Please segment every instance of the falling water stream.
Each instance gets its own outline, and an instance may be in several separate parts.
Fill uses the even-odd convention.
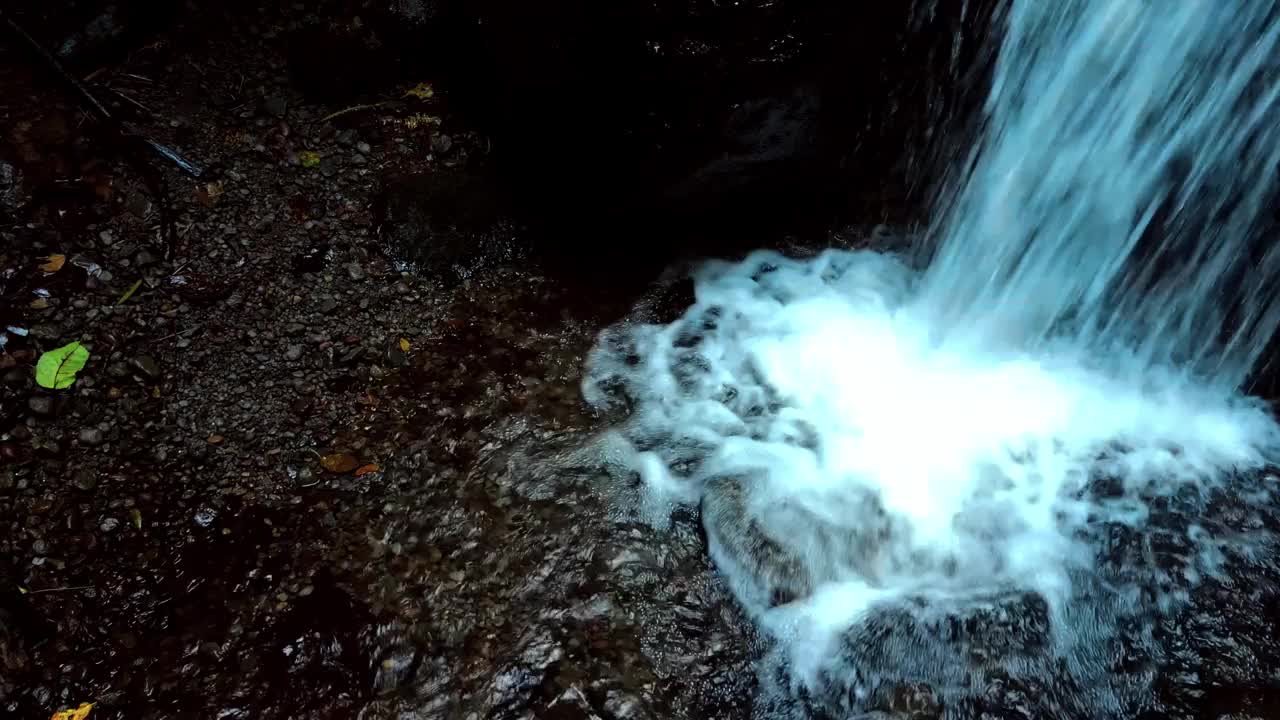
[[[910,688],[947,717],[971,717],[994,681],[1037,688],[1055,717],[1129,717],[1151,691],[1156,622],[1179,609],[1198,582],[1228,573],[1230,552],[1270,545],[1268,533],[1220,527],[1203,519],[1206,507],[1225,494],[1240,505],[1271,503],[1280,430],[1266,406],[1240,391],[1280,322],[1280,257],[1267,226],[1280,160],[1280,20],[1273,0],[1012,0],[1000,14],[1001,42],[980,138],[941,196],[939,220],[927,235],[927,266],[890,254],[832,249],[806,258],[761,251],[737,262],[708,261],[695,273],[696,303],[670,325],[624,324],[604,332],[590,360],[584,394],[596,406],[626,405],[631,414],[616,429],[623,463],[640,477],[642,510],[659,526],[679,507],[699,506],[711,556],[748,614],[774,643],[760,666],[764,703],[774,713],[843,717],[891,706]]]

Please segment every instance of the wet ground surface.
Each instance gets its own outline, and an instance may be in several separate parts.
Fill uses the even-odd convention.
[[[217,171],[197,181],[166,169],[176,233],[160,232],[160,195],[59,89],[5,49],[0,69],[0,326],[6,327],[0,374],[0,714],[23,719],[94,701],[93,718],[732,718],[751,717],[758,641],[712,570],[697,517],[679,517],[661,534],[609,503],[616,480],[585,452],[603,419],[590,415],[577,389],[584,357],[599,330],[629,312],[640,289],[611,275],[553,272],[519,239],[522,229],[472,197],[484,195],[485,178],[470,171],[489,143],[450,117],[446,99],[400,85],[373,109],[309,102],[295,86],[276,38],[291,18],[248,13],[198,45],[177,46],[162,33],[93,74],[93,85],[146,131]],[[1163,630],[1180,641],[1156,717],[1264,718],[1278,702],[1272,626],[1279,573],[1269,560],[1253,559],[1247,592],[1229,583],[1207,583],[1193,612]],[[51,392],[34,385],[32,369],[38,354],[75,340],[90,348],[91,358],[71,389]],[[976,717],[1039,717],[1028,690],[997,679]],[[935,717],[939,708],[908,694],[891,697],[879,717]],[[688,302],[678,284],[655,293],[655,316],[670,317]],[[456,211],[434,227],[414,198]],[[815,701],[814,716],[838,715],[839,702]],[[437,243],[415,244],[424,225]]]
[[[345,106],[308,104],[292,85],[272,36],[288,19],[250,16],[200,47],[174,48],[163,35],[94,75],[93,87],[133,114],[141,129],[217,170],[199,181],[166,169],[176,231],[172,246],[160,230],[159,195],[48,79],[7,53],[0,67],[4,216],[0,285],[5,333],[0,441],[0,706],[7,717],[39,717],[92,701],[94,718],[654,717],[739,715],[749,698],[751,638],[711,572],[692,518],[663,543],[599,499],[599,468],[557,460],[557,449],[578,447],[594,423],[577,394],[582,358],[599,328],[627,312],[636,295],[612,279],[547,274],[521,249],[517,227],[480,209],[444,219],[427,251],[413,244],[414,196],[467,208],[469,158],[485,153],[485,139],[456,127],[434,98],[396,95],[394,106],[323,120]],[[55,392],[34,385],[32,368],[39,353],[75,340],[92,354],[73,387]]]

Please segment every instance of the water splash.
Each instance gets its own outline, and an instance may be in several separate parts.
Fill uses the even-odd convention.
[[[699,504],[711,555],[747,611],[777,641],[773,695],[836,714],[889,709],[906,693],[961,717],[996,685],[1038,688],[1040,712],[1057,717],[1125,716],[1148,688],[1151,674],[1120,659],[1152,656],[1154,618],[1177,609],[1197,581],[1226,574],[1232,549],[1272,542],[1260,529],[1250,536],[1213,520],[1215,503],[1269,503],[1275,480],[1261,471],[1280,457],[1280,428],[1262,404],[1237,391],[1279,319],[1273,287],[1280,277],[1276,253],[1255,253],[1280,154],[1280,138],[1263,117],[1277,104],[1276,62],[1280,27],[1270,1],[1160,3],[1124,0],[1013,1],[1003,16],[1006,30],[987,109],[987,128],[934,233],[937,251],[923,272],[891,254],[832,250],[804,259],[763,251],[738,262],[707,262],[695,275],[696,303],[671,325],[623,325],[604,332],[590,360],[583,394],[597,407],[626,406],[631,414],[616,430],[641,481],[644,510],[659,524],[678,506]]]
[[[987,128],[934,236],[939,248],[924,281],[942,329],[982,333],[1025,349],[1064,335],[1099,349],[1128,348],[1142,365],[1178,365],[1226,387],[1240,386],[1280,322],[1277,294],[1270,285],[1280,274],[1280,249],[1255,242],[1270,220],[1280,153],[1280,25],[1276,3],[1266,0],[1163,2],[1103,0],[1067,0],[1063,2],[1012,2],[1004,14],[1005,34],[986,110]]]

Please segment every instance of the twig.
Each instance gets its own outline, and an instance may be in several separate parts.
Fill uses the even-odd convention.
[[[93,589],[94,585],[84,585],[82,586],[67,586],[51,588],[31,590],[25,590],[24,593],[28,595],[59,592],[68,591],[76,591],[80,590]]]
[[[155,343],[181,336],[195,331],[201,328],[205,323],[201,322],[187,329],[162,337],[150,342]]]
[[[0,19],[11,34],[23,44],[45,64],[79,99],[86,109],[102,123],[118,131],[122,136],[140,141],[162,157],[178,166],[182,171],[198,179],[204,172],[203,168],[188,160],[172,149],[148,137],[115,118],[111,112],[89,89],[85,83],[67,71],[60,61],[4,12],[0,9]]]

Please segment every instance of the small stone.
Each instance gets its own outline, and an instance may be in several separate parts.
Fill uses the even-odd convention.
[[[37,539],[32,546],[32,550],[34,554],[43,556],[47,554],[49,550],[48,543],[42,539]]]
[[[113,233],[109,230],[102,230],[99,234],[99,241],[105,246],[111,246],[115,241]]]
[[[156,360],[152,357],[148,355],[141,355],[134,358],[130,361],[130,365],[149,379],[157,379],[160,375],[160,369]]]
[[[323,314],[330,314],[338,307],[338,303],[331,298],[327,298],[320,303],[318,307],[319,312]]]
[[[125,362],[119,361],[114,361],[107,365],[107,372],[110,377],[117,379],[122,379],[127,378],[130,374],[129,366]]]
[[[371,152],[371,146],[366,142],[361,141],[356,144],[356,148],[359,153],[363,154],[367,154]]]
[[[31,397],[28,401],[28,405],[32,412],[39,416],[48,416],[53,414],[54,403],[53,398],[45,395],[37,395]]]
[[[73,475],[72,484],[78,489],[85,491],[93,490],[96,487],[98,480],[96,471],[91,468],[82,468]]]
[[[366,273],[360,264],[356,263],[349,263],[346,267],[349,277],[355,281],[361,281],[366,277]]]
[[[119,520],[108,517],[103,520],[99,527],[104,532],[110,532],[116,529],[120,524]]]
[[[82,445],[90,447],[96,447],[102,444],[105,438],[103,431],[95,427],[88,427],[80,430],[79,435],[79,441]]]
[[[285,353],[285,358],[290,361],[296,361],[300,359],[303,353],[303,348],[301,345],[293,344],[294,345],[289,345]]]
[[[433,137],[431,141],[431,147],[434,153],[444,154],[449,152],[453,145],[453,140],[448,134],[438,134]]]
[[[154,255],[144,248],[135,255],[134,261],[137,266],[141,267],[145,267],[155,263],[157,260]]]

